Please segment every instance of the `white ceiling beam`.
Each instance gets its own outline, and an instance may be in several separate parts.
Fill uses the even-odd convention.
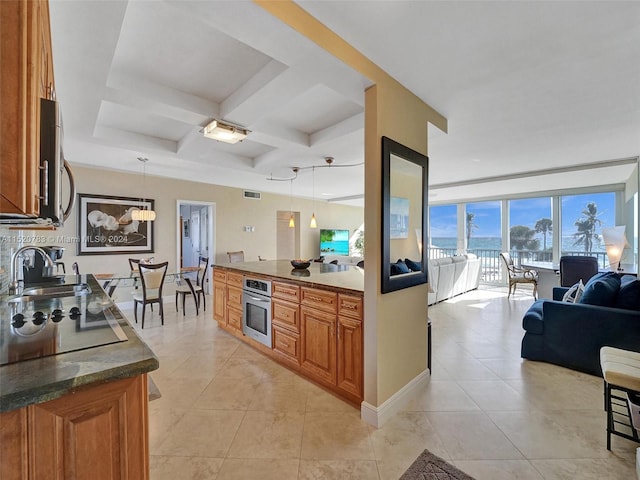
[[[234,122],[234,111],[241,108],[242,105],[267,86],[268,84],[287,71],[288,67],[281,63],[273,60],[266,64],[266,65],[244,84],[235,90],[234,93],[225,99],[220,106],[220,112],[221,118]]]
[[[195,126],[180,139],[177,143],[176,153],[179,155],[191,144],[199,137],[203,134],[200,133],[201,127]]]
[[[95,126],[93,137],[96,139],[102,140],[104,145],[116,146],[122,148],[130,148],[137,151],[144,152],[149,151],[160,152],[164,154],[169,153],[176,154],[177,142],[132,132],[110,127],[100,126]]]
[[[310,147],[310,139],[309,135],[294,128],[272,122],[262,121],[255,125],[250,135],[250,140],[260,143],[280,148],[293,146]]]
[[[364,130],[364,113],[360,113],[328,127],[313,133],[310,137],[310,144],[313,146],[319,145],[327,142],[332,141],[355,132],[362,131]]]
[[[220,111],[220,105],[215,102],[161,85],[157,84],[142,77],[112,71],[109,75],[107,82],[107,86],[115,90],[126,92],[144,99],[148,99],[158,104],[162,104],[197,115],[202,118],[210,119],[219,117]]]
[[[103,96],[103,100],[117,104],[127,106],[138,110],[179,121],[189,125],[199,125],[209,121],[210,117],[169,104],[142,97],[129,91],[118,90],[107,87]]]

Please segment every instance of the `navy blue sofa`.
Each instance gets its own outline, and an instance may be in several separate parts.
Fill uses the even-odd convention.
[[[640,352],[640,281],[631,276],[622,276],[610,272],[606,274],[598,274],[587,283],[580,303],[571,303],[560,301],[568,288],[556,287],[553,291],[553,300],[546,299],[535,301],[523,318],[523,327],[526,332],[522,340],[521,357],[526,359],[547,362],[594,375],[602,376],[599,358],[599,351],[602,346],[610,346]]]

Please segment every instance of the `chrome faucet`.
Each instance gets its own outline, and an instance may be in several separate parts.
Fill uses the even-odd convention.
[[[18,262],[23,253],[27,251],[32,250],[38,253],[42,256],[45,263],[48,268],[53,271],[55,264],[51,258],[41,247],[33,246],[25,246],[18,249],[13,255],[11,263],[12,268],[11,271],[11,282],[9,288],[9,293],[20,295],[24,289],[24,279],[18,278],[20,269],[18,265]]]

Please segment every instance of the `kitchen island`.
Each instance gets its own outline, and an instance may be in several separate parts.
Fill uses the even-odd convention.
[[[147,373],[158,368],[158,359],[137,335],[92,275],[64,276],[63,284],[87,285],[89,292],[85,295],[11,302],[8,296],[0,298],[0,436],[0,478],[8,480],[19,479],[89,478],[96,479],[130,478],[149,479]],[[37,312],[44,312],[45,322],[34,322]],[[17,321],[18,315],[24,316],[24,325]]]
[[[293,269],[289,261],[277,260],[216,265],[213,270],[214,288],[213,318],[217,321],[219,326],[290,369],[317,383],[358,407],[363,399],[363,311],[364,269],[354,266],[313,263],[306,269]],[[243,289],[247,278],[269,282],[270,288],[270,303],[267,327],[271,334],[269,344],[261,343],[243,333],[243,317],[246,305],[243,299]]]

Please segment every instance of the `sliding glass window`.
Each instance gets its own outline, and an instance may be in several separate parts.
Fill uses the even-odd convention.
[[[607,192],[579,195],[561,196],[561,215],[562,219],[561,234],[561,255],[584,255],[597,257],[600,266],[604,268],[608,265],[604,243],[602,239],[602,228],[615,226],[615,205],[616,197],[614,192]]]
[[[501,201],[491,201],[490,202],[470,203],[466,205],[465,225],[466,247],[467,251],[478,254],[477,252],[488,250],[495,252],[499,252],[501,248]]]
[[[509,200],[509,232],[510,248],[515,257],[522,261],[552,261],[553,239],[552,202],[550,197],[533,198],[513,200]]]
[[[429,258],[436,258],[455,255],[457,247],[457,205],[442,205],[429,207],[429,225],[430,241]]]

